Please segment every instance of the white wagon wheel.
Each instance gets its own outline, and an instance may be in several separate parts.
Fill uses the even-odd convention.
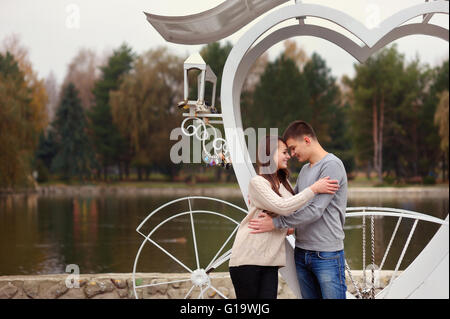
[[[214,270],[230,259],[231,249],[227,251],[223,251],[226,246],[234,236],[239,226],[240,222],[222,213],[208,210],[192,210],[191,200],[199,199],[212,201],[224,204],[243,214],[243,218],[248,212],[240,207],[226,201],[214,198],[199,196],[190,196],[177,199],[169,202],[152,211],[141,223],[136,230],[144,239],[137,253],[134,263],[132,276],[133,286],[133,290],[136,298],[138,298],[137,290],[144,288],[169,284],[190,282],[192,285],[190,289],[184,297],[185,299],[195,297],[192,294],[195,288],[199,288],[200,292],[197,297],[203,299],[206,292],[210,289],[214,290],[221,298],[228,298],[212,285],[211,279],[222,278],[213,274]],[[179,265],[187,271],[182,276],[187,277],[184,279],[160,282],[141,285],[136,284],[136,272],[138,263],[142,250],[147,243],[153,245],[169,257],[175,263]],[[189,216],[195,256],[195,270],[189,267],[178,258],[161,246],[152,236],[155,232],[170,221],[183,216]],[[233,229],[221,246],[210,261],[201,260],[197,243],[197,236],[195,230],[195,225],[194,216],[206,215],[204,214],[219,218],[230,222],[234,225]],[[157,213],[163,209],[173,204],[182,201],[187,201],[189,209],[190,210],[174,214],[160,222],[147,234],[143,233],[141,229],[145,223]]]
[[[352,272],[346,262],[346,269],[352,284],[355,289],[357,298],[375,298],[379,299],[392,298],[424,298],[424,293],[423,288],[432,283],[438,277],[445,273],[440,269],[443,267],[448,269],[448,236],[449,230],[448,215],[445,220],[425,214],[402,209],[379,207],[349,207],[346,211],[346,218],[363,218],[362,228],[363,278],[362,288],[353,279]],[[409,220],[413,221],[411,225],[405,242],[395,265],[395,268],[387,286],[375,295],[375,289],[374,278],[378,276],[384,265],[393,243],[398,246],[402,243],[396,238],[400,224],[405,220]],[[399,270],[416,229],[419,221],[428,222],[441,226],[438,231],[419,254],[404,270],[401,275],[397,275]],[[376,234],[374,232],[374,218],[381,218],[397,218],[395,226],[378,267],[375,263],[375,247],[374,242]],[[365,220],[366,216],[371,218],[370,228],[371,240],[371,287],[366,287],[366,265],[365,261],[366,257],[365,251],[366,241]],[[442,286],[439,292],[435,290],[435,294],[437,298],[448,296],[448,287]],[[433,258],[430,258],[430,254],[433,254]],[[409,286],[406,290],[405,286]]]

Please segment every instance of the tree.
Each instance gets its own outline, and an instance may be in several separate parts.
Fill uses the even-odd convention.
[[[257,59],[251,67],[248,73],[242,88],[241,104],[246,105],[251,102],[251,98],[252,97],[257,84],[259,83],[261,76],[264,72],[266,67],[269,60],[268,52],[267,52],[258,57]],[[247,102],[245,99],[246,97],[250,97],[250,101]]]
[[[331,116],[329,117],[330,123],[328,134],[331,139],[327,142],[323,143],[325,149],[334,154],[341,159],[345,167],[347,174],[350,174],[355,168],[355,163],[353,147],[353,141],[350,132],[350,119],[349,121],[350,104],[341,101],[341,104],[335,106],[329,111]]]
[[[114,51],[112,56],[108,60],[107,64],[101,68],[102,73],[101,77],[95,84],[93,94],[94,92],[95,103],[88,114],[90,121],[93,140],[98,159],[103,171],[105,181],[108,175],[107,170],[108,166],[114,164],[118,165],[120,174],[122,179],[122,170],[121,162],[129,163],[131,159],[129,143],[120,133],[117,127],[113,122],[109,101],[110,97],[110,91],[117,90],[120,85],[122,76],[131,70],[134,57],[133,50],[124,43],[121,47]]]
[[[180,125],[182,118],[180,113],[176,106],[177,102],[182,99],[181,95],[183,84],[183,75],[180,71],[183,63],[182,59],[168,52],[165,47],[147,51],[138,57],[131,72],[123,77],[123,81],[117,90],[111,92],[110,99],[113,121],[121,133],[129,142],[132,149],[133,163],[138,169],[139,179],[142,179],[142,169],[146,169],[147,177],[151,167],[174,176],[175,166],[170,160],[170,145],[168,141],[171,130]]]
[[[330,136],[330,127],[333,125],[339,125],[343,119],[335,115],[340,105],[340,90],[336,83],[336,79],[331,75],[331,69],[327,67],[325,60],[316,53],[314,53],[305,65],[303,74],[306,79],[309,96],[309,100],[308,105],[311,110],[311,118],[310,123],[314,129],[319,139],[324,146],[331,144],[333,138],[339,138],[339,136]]]
[[[30,185],[31,167],[31,156],[36,143],[37,128],[41,126],[39,119],[34,116],[31,104],[33,98],[31,89],[27,85],[24,74],[19,68],[19,65],[8,51],[5,55],[0,53],[0,144],[1,148],[0,155],[0,187],[11,187],[26,186]]]
[[[302,72],[305,65],[308,61],[309,59],[304,49],[300,47],[300,49],[297,45],[297,41],[289,39],[283,42],[284,50],[284,55],[288,58],[289,58],[295,62],[299,70]]]
[[[382,50],[363,64],[355,66],[356,74],[353,79],[344,78],[344,82],[350,90],[350,106],[351,131],[357,164],[372,163],[378,177],[378,181],[382,182],[383,174],[388,175],[393,173],[397,181],[407,181],[412,178],[416,180],[421,177],[423,181],[433,179],[440,160],[443,154],[439,147],[440,138],[437,127],[434,122],[439,93],[448,88],[448,65],[431,69],[426,65],[422,65],[418,57],[410,62],[405,62],[404,56],[399,53],[395,45]]]
[[[28,48],[21,45],[19,35],[13,34],[3,41],[1,51],[8,52],[13,55],[19,69],[23,76],[23,85],[29,90],[30,96],[30,100],[27,107],[27,114],[23,113],[24,119],[31,136],[25,137],[30,142],[20,159],[24,174],[30,174],[31,169],[36,169],[33,154],[37,144],[40,133],[47,127],[51,109],[50,101],[46,90],[52,88],[43,79],[39,79],[37,72],[33,68],[32,64],[29,58]],[[52,95],[52,102],[53,104],[55,95]]]
[[[71,82],[74,84],[78,91],[82,105],[85,110],[89,110],[95,101],[93,92],[94,86],[100,75],[99,69],[100,65],[100,59],[93,50],[81,48],[69,64],[68,67],[66,76],[63,82],[63,86],[64,86]]]
[[[353,159],[352,144],[348,134],[349,122],[345,116],[349,105],[342,102],[340,90],[325,61],[315,52],[310,59],[302,49],[297,48],[296,43],[292,41],[285,41],[285,51],[275,61],[266,63],[266,67],[250,98],[244,94],[244,106],[242,110],[244,126],[251,127],[278,127],[281,133],[289,123],[296,119],[302,119],[312,124],[322,144],[328,150],[343,158],[347,171],[351,171],[353,167]]]
[[[223,46],[219,42],[215,42],[209,44],[205,46],[200,50],[200,54],[203,58],[205,62],[209,65],[217,77],[217,81],[216,85],[217,89],[217,101],[216,105],[220,107],[220,91],[222,80],[222,75],[224,66],[228,56],[232,48],[232,44],[230,42],[226,42]],[[205,91],[205,97],[211,96],[212,92],[212,87],[207,87]]]
[[[74,176],[78,176],[80,180],[90,176],[92,170],[95,166],[94,153],[87,134],[87,124],[83,109],[81,105],[81,101],[78,96],[78,92],[73,84],[69,83],[63,90],[62,95],[61,102],[57,110],[56,117],[53,125],[55,129],[59,146],[58,151],[53,160],[51,166],[53,171],[62,173],[63,178],[68,179]]]
[[[46,131],[41,132],[36,152],[36,167],[38,174],[38,182],[44,182],[48,180],[52,162],[58,152],[58,146],[56,133],[52,127],[51,127]]]
[[[439,132],[441,139],[440,147],[443,152],[448,152],[449,148],[449,91],[443,91],[439,96],[439,103],[435,113],[434,120],[435,124],[439,127]]]
[[[44,83],[45,89],[47,93],[48,99],[46,107],[48,118],[49,124],[53,121],[59,101],[60,89],[59,85],[57,81],[56,77],[53,72],[50,72],[48,76],[46,78]]]
[[[439,128],[439,134],[441,137],[441,143],[440,145],[443,152],[448,152],[448,91],[443,91],[439,96],[439,102],[438,106],[434,115],[434,122]]]
[[[441,138],[440,144],[440,148],[443,153],[442,167],[443,175],[443,180],[448,180],[448,164],[447,166],[449,155],[449,90],[442,92],[439,96],[439,103],[435,114],[434,121],[435,125],[439,127],[439,134]]]
[[[396,75],[399,80],[398,90],[394,101],[393,99],[392,108],[387,123],[385,133],[385,139],[384,156],[386,160],[384,164],[384,169],[387,173],[394,172],[397,180],[404,180],[414,176],[416,177],[421,175],[421,161],[423,158],[422,149],[423,137],[429,133],[423,134],[420,129],[422,120],[421,115],[423,111],[424,97],[424,89],[427,85],[428,77],[427,70],[421,65],[419,60],[416,59],[408,63],[404,63],[403,69]]]
[[[379,182],[382,182],[383,170],[383,149],[386,126],[386,115],[391,113],[397,100],[400,83],[400,76],[403,71],[403,61],[404,57],[397,52],[396,45],[381,51],[361,65],[355,64],[356,76],[351,80],[347,78],[343,81],[352,89],[352,97],[353,103],[351,107],[352,125],[353,132],[352,134],[355,138],[353,145],[360,150],[356,152],[365,157],[368,151],[368,141],[371,140],[372,148],[372,163],[377,175]]]
[[[31,100],[29,106],[31,109],[31,115],[33,119],[30,123],[34,123],[36,131],[41,131],[48,125],[48,117],[46,107],[48,99],[43,78],[39,79],[37,72],[33,68],[32,64],[29,58],[28,49],[21,44],[19,35],[14,34],[4,39],[3,44],[3,49],[2,51],[11,53],[16,61],[21,72],[23,73],[26,86],[31,90]]]
[[[307,81],[298,69],[294,61],[282,54],[273,62],[269,62],[266,67],[264,72],[261,76],[260,81],[256,86],[254,92],[251,105],[243,113],[246,127],[261,128],[278,128],[282,132],[293,119],[303,119],[310,122],[312,115],[311,109],[308,106],[309,96],[308,92]]]
[[[436,107],[434,115],[435,126],[440,142],[439,152],[435,156],[440,159],[441,166],[444,180],[448,180],[448,167],[449,159],[448,136],[449,132],[448,127],[448,106],[449,76],[449,61],[448,59],[439,66],[432,70],[432,76],[433,80],[430,89],[430,93],[428,98],[424,104],[430,109],[431,113],[434,105]],[[433,133],[433,140],[437,142],[436,135]],[[435,119],[439,117],[439,121]]]

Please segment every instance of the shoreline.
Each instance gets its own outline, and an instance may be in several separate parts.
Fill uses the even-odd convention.
[[[234,186],[202,187],[198,184],[191,187],[187,186],[177,187],[146,187],[124,186],[82,185],[76,185],[38,186],[34,189],[27,190],[16,192],[0,192],[0,195],[5,196],[28,195],[35,194],[41,196],[79,196],[88,195],[92,196],[113,195],[147,195],[166,196],[170,197],[177,196],[208,196],[231,197],[241,197],[242,193],[238,185]],[[348,187],[348,198],[369,197],[396,197],[400,196],[404,197],[425,198],[442,198],[449,197],[449,186],[420,186],[398,187],[358,187]]]

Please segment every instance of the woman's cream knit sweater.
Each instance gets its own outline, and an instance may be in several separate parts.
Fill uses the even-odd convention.
[[[233,246],[229,266],[253,265],[270,266],[278,266],[282,267],[286,265],[285,245],[284,241],[287,233],[287,229],[275,229],[269,232],[255,234],[251,234],[252,229],[248,228],[249,221],[253,218],[257,217],[263,210],[281,215],[289,215],[300,208],[311,199],[315,196],[310,186],[298,194],[292,195],[281,183],[279,190],[281,197],[272,190],[270,182],[261,176],[257,175],[251,179],[248,190],[249,194],[249,212],[240,225]]]

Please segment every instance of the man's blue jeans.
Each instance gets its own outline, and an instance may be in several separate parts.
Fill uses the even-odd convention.
[[[298,279],[303,299],[345,299],[347,287],[345,281],[345,262],[344,251],[324,252],[305,250],[296,247],[294,254]]]

